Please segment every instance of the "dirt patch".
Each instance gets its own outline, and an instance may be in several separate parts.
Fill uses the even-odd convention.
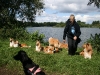
[[[12,70],[7,68],[6,66],[2,66],[1,68],[0,66],[0,75],[25,75],[24,72],[20,71],[20,73],[17,69],[13,68],[12,69]],[[62,74],[56,73],[50,73],[46,72],[45,71],[46,75],[60,75]]]
[[[1,68],[0,66],[0,75],[22,75],[24,74],[19,74],[17,70],[13,69],[13,70],[6,69],[8,68],[6,66],[2,66]]]

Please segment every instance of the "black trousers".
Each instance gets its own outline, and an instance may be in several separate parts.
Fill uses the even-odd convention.
[[[71,55],[75,55],[75,53],[77,50],[77,46],[78,44],[76,40],[69,38],[68,39],[68,54]]]

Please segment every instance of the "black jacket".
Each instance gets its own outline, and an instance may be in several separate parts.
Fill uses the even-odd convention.
[[[63,40],[65,40],[66,36],[66,34],[68,38],[72,38],[72,40],[74,36],[75,36],[79,37],[81,34],[80,27],[76,21],[74,19],[74,23],[72,25],[69,19],[66,21],[66,27],[65,25],[63,36]],[[75,33],[73,34],[72,35],[71,28],[73,25],[75,29]]]

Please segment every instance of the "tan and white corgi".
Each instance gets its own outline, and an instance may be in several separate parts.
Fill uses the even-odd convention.
[[[80,55],[84,56],[85,60],[87,58],[91,59],[93,52],[92,47],[90,43],[87,43],[83,44],[83,46],[84,50],[80,52]]]

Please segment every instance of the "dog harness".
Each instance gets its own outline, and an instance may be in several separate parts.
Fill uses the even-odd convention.
[[[31,68],[29,68],[29,70],[32,74],[33,75],[37,75],[35,74],[41,71],[41,68],[38,67],[34,72],[35,67]]]

